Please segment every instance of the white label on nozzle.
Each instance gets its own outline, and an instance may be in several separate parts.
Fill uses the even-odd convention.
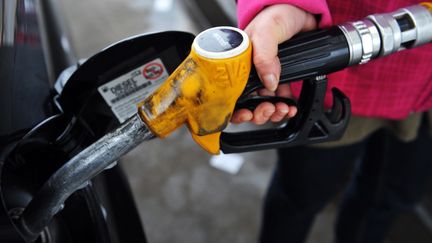
[[[159,57],[158,58],[134,69],[98,87],[98,90],[117,118],[120,123],[125,121],[137,112],[137,104],[143,100],[155,90],[169,75],[166,68]]]

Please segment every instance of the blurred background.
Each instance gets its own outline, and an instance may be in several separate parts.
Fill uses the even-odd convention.
[[[126,172],[149,242],[154,243],[182,242],[195,243],[205,242],[212,243],[228,242],[237,243],[247,243],[256,242],[260,223],[262,200],[276,160],[275,151],[266,151],[236,155],[215,157],[210,156],[194,143],[186,129],[180,129],[166,139],[146,142],[122,158],[121,165]],[[216,25],[235,25],[235,1],[231,0],[82,0],[58,0],[58,7],[67,27],[71,41],[71,47],[79,58],[87,58],[108,45],[133,35],[170,30],[180,30],[196,34],[206,28]],[[404,215],[395,226],[388,242],[431,242],[432,222],[425,211],[425,207],[421,207],[417,215]],[[337,198],[317,217],[307,243],[332,243],[332,230]]]

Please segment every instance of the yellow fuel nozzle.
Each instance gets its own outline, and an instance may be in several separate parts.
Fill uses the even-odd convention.
[[[221,132],[228,124],[237,100],[244,89],[248,79],[251,66],[251,44],[246,34],[237,28],[229,27],[215,27],[202,32],[195,38],[190,54],[182,63],[154,93],[138,105],[138,111],[141,117],[155,135],[161,138],[168,136],[174,130],[186,123],[195,141],[209,153],[218,154],[220,149],[219,139]]]

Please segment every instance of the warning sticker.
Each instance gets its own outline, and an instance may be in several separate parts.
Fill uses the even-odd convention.
[[[122,123],[137,112],[137,103],[143,100],[157,88],[169,75],[160,58],[159,58],[136,68],[121,76],[98,87],[99,92],[110,107],[120,123]]]
[[[144,66],[143,71],[143,73],[144,77],[150,80],[154,80],[157,79],[162,75],[163,75],[164,68],[161,63],[153,62]]]

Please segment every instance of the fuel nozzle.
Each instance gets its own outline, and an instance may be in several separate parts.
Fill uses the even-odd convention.
[[[187,124],[194,140],[210,153],[218,154],[220,149],[219,140],[220,133],[228,124],[235,106],[236,102],[246,85],[251,67],[251,46],[247,35],[239,29],[230,27],[215,27],[200,33],[194,40],[190,54],[183,62],[154,93],[138,105],[139,115],[157,137],[163,138],[182,125]]]
[[[217,27],[205,31],[198,35],[193,43],[191,53],[166,81],[155,93],[139,104],[139,113],[141,117],[155,135],[162,138],[166,136],[183,124],[187,124],[194,140],[209,152],[215,154],[219,153],[221,132],[227,125],[230,119],[238,98],[245,96],[262,85],[258,78],[253,79],[254,75],[248,76],[251,69],[251,47],[247,35],[241,30],[230,27]],[[291,82],[328,74],[355,65],[366,63],[372,59],[378,58],[404,49],[416,47],[432,41],[432,24],[431,3],[423,3],[399,9],[390,13],[374,14],[356,22],[349,22],[323,30],[318,30],[298,35],[279,46],[279,55],[282,69],[280,83]],[[297,117],[301,118],[305,105],[299,104],[300,113]],[[291,136],[278,136],[284,140],[284,146]],[[320,139],[309,139],[306,144]],[[274,143],[269,143],[274,147]]]

